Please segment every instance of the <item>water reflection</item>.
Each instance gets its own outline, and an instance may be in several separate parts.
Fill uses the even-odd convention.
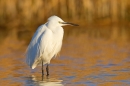
[[[31,77],[27,77],[26,84],[26,86],[63,86],[62,81],[64,80],[58,80],[54,78],[49,78],[49,76],[47,77],[37,77],[33,75]]]
[[[65,32],[65,34],[63,42],[63,46],[59,58],[52,59],[50,66],[50,73],[51,77],[48,78],[44,76],[43,82],[41,76],[41,67],[38,67],[31,72],[32,70],[26,65],[25,60],[24,53],[27,47],[27,45],[30,40],[31,36],[33,32],[25,30],[26,31],[19,31],[16,29],[12,29],[8,32],[7,33],[1,32],[0,37],[1,42],[0,43],[0,86],[44,86],[48,84],[53,84],[52,86],[56,85],[63,86],[61,85],[72,86],[87,86],[85,85],[92,86],[115,86],[113,85],[122,86],[129,86],[130,84],[130,44],[129,46],[130,40],[130,31],[129,27],[121,25],[117,26],[115,25],[111,25],[113,26],[99,27],[82,27],[67,29],[66,27]],[[36,75],[34,76],[28,77],[30,75]],[[23,78],[23,77],[27,77],[27,78]]]

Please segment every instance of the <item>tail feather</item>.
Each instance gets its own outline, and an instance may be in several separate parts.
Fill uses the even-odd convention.
[[[37,65],[41,64],[41,60],[42,61],[40,57],[39,59],[35,60],[31,67],[33,70]]]
[[[41,58],[37,59],[32,65],[31,67],[33,70],[36,66],[41,65],[42,65],[42,59]],[[49,63],[45,61],[44,60],[43,65]]]

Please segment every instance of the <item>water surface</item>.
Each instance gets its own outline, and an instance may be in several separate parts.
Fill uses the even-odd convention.
[[[130,40],[130,32],[129,27],[121,25],[111,25],[113,26],[95,27],[70,27],[65,29],[65,33],[62,50],[61,51],[59,57],[55,58],[51,60],[50,69],[50,76],[46,77],[48,76],[41,77],[41,68],[40,66],[33,70],[28,67],[25,62],[25,59],[24,54],[26,50],[28,42],[31,40],[27,37],[29,37],[31,33],[27,31],[20,32],[15,29],[11,30],[7,36],[6,37],[2,36],[0,40],[1,42],[0,48],[1,46],[0,53],[0,86],[130,86],[130,44],[129,46]]]

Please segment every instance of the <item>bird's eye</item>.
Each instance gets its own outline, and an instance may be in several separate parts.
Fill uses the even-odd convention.
[[[60,20],[59,23],[61,24]]]

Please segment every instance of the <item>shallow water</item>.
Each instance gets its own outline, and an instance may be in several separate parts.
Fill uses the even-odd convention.
[[[65,33],[62,50],[61,51],[59,57],[55,58],[51,60],[50,69],[50,76],[43,75],[45,76],[41,78],[41,68],[40,66],[33,70],[28,67],[25,62],[24,51],[25,53],[28,42],[22,39],[22,40],[18,37],[18,33],[15,29],[10,32],[7,37],[2,39],[0,47],[1,47],[0,52],[0,86],[130,86],[130,44],[129,46],[130,40],[130,32],[129,27],[121,25],[120,26],[112,25],[114,26],[98,27],[76,27],[78,28],[72,27],[68,28],[65,29]],[[30,34],[28,33],[29,34],[24,34],[25,40],[28,35]],[[72,28],[74,29],[69,29]]]

